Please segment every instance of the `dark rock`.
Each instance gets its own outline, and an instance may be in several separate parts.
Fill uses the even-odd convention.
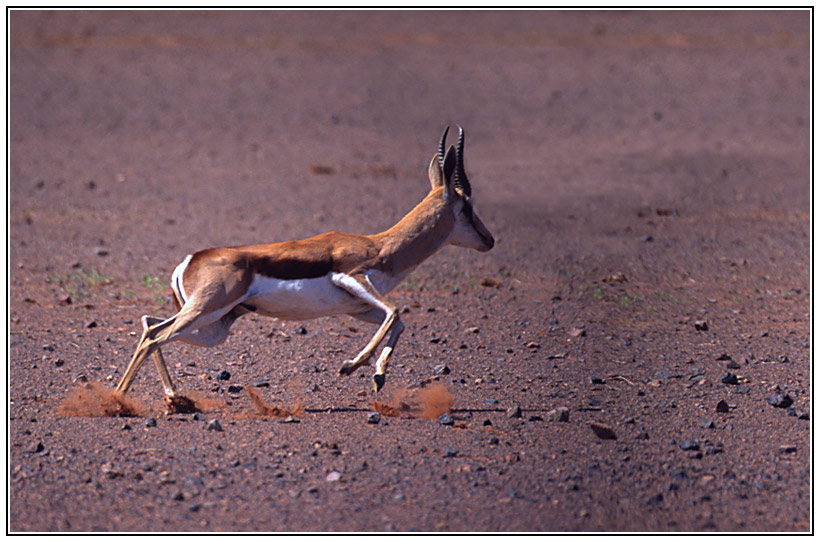
[[[555,409],[551,410],[546,413],[547,420],[551,421],[568,422],[570,413],[569,409],[566,407],[558,407]]]
[[[216,380],[221,381],[226,381],[230,379],[231,375],[228,371],[224,370],[221,370],[216,376]]]
[[[90,329],[92,328],[96,328],[98,325],[96,321],[95,320],[91,320],[85,324],[85,327]]]
[[[450,369],[446,365],[440,364],[441,365],[436,365],[433,370],[434,374],[437,375],[445,375],[450,374]]]
[[[682,378],[682,375],[680,374],[664,371],[658,371],[654,374],[657,378],[666,379],[678,379]]]
[[[768,403],[777,408],[787,408],[792,405],[793,399],[787,394],[776,393],[777,394],[768,398],[767,401]]]
[[[252,386],[255,387],[267,387],[271,386],[267,378],[261,378],[263,379],[258,379],[252,382]]]
[[[367,417],[367,423],[370,424],[377,424],[381,421],[381,417],[380,413],[376,412],[368,412]]]
[[[145,422],[145,427],[155,427],[157,426],[157,422],[155,418],[148,418]]]
[[[241,392],[243,389],[243,387],[239,385],[230,385],[228,388],[228,393],[236,394]]]
[[[44,445],[39,441],[29,447],[27,451],[33,454],[42,452],[44,449]]]
[[[605,382],[605,380],[599,377],[595,376],[591,376],[590,379],[590,383],[593,384],[604,384]]]
[[[738,385],[738,378],[733,372],[727,372],[720,377],[720,382],[729,385]]]
[[[192,419],[195,421],[203,421],[205,418],[204,414],[201,413],[201,412],[197,412],[193,415]]]
[[[443,457],[448,458],[455,457],[458,455],[458,451],[454,449],[450,448],[446,448],[443,453]]]
[[[454,424],[454,420],[452,416],[448,413],[444,413],[439,416],[438,421],[439,424],[444,425],[450,426]]]
[[[709,429],[715,428],[715,426],[714,422],[710,419],[704,419],[700,422],[701,427]]]
[[[307,334],[307,330],[304,326],[300,325],[294,331],[296,334],[301,335],[305,335]]]
[[[603,440],[613,440],[618,439],[613,429],[605,425],[596,423],[592,422],[594,423],[590,423],[590,427],[595,435],[599,438]]]
[[[697,441],[685,440],[680,444],[680,448],[685,451],[696,451],[700,449],[700,445]]]
[[[709,327],[707,322],[704,320],[699,320],[694,322],[694,326],[697,331],[708,331]]]
[[[728,402],[727,404],[725,400],[721,400],[717,403],[716,407],[716,411],[721,413],[725,413],[729,412],[729,407]]]
[[[224,430],[223,429],[221,425],[217,419],[211,419],[206,425],[206,430],[213,431],[221,432]]]

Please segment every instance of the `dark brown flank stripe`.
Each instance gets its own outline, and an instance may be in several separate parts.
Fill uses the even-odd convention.
[[[324,276],[331,272],[355,273],[358,269],[379,267],[372,265],[372,261],[378,257],[379,249],[374,241],[370,237],[336,232],[329,232],[305,240],[201,250],[193,255],[183,274],[183,283],[189,283],[202,269],[213,266],[232,265],[235,273],[242,274],[248,271],[262,276],[284,280],[291,280],[315,278]]]

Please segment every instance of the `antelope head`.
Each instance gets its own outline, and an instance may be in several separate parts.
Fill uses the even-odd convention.
[[[445,203],[452,208],[455,221],[452,233],[448,240],[449,244],[461,247],[471,248],[484,253],[494,247],[494,238],[474,209],[471,197],[471,187],[464,168],[464,129],[458,125],[459,133],[457,148],[451,146],[445,153],[446,139],[450,127],[447,127],[442,135],[439,143],[438,152],[431,162],[429,170],[430,181],[433,189],[443,186]]]

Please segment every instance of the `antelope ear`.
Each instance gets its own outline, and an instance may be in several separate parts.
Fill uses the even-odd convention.
[[[431,188],[435,189],[441,186],[445,186],[445,178],[441,167],[439,163],[439,159],[438,155],[434,155],[430,163],[428,170],[428,176],[431,184]]]

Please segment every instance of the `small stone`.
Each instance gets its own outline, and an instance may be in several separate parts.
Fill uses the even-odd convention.
[[[475,326],[473,326],[466,328],[465,331],[466,334],[478,334],[480,330],[479,327]]]
[[[283,420],[279,423],[300,423],[300,420],[296,417],[292,415],[289,415]]]
[[[731,359],[726,363],[726,367],[729,369],[738,369],[742,366],[737,362]]]
[[[721,400],[717,403],[716,407],[716,411],[721,413],[725,413],[729,412],[729,407],[728,402],[727,404],[725,400]]]
[[[782,454],[789,454],[796,453],[798,448],[794,445],[782,445],[779,449],[779,453]]]
[[[216,380],[221,381],[226,381],[230,379],[231,375],[227,370],[221,370],[216,376]]]
[[[101,465],[101,471],[106,478],[113,479],[123,476],[123,474],[115,469],[111,462],[106,462]]]
[[[569,335],[573,338],[577,338],[585,336],[586,334],[585,330],[581,328],[571,328],[569,332]]]
[[[697,441],[685,440],[680,444],[680,448],[685,451],[696,451],[700,449],[700,445]]]
[[[445,375],[450,374],[450,370],[449,367],[443,364],[440,364],[435,366],[433,371],[435,375]]]
[[[240,393],[243,389],[243,387],[239,385],[230,385],[228,388],[228,393],[235,394]]]
[[[145,422],[145,427],[156,427],[157,425],[157,420],[154,418],[148,418]]]
[[[27,451],[33,454],[42,452],[44,449],[44,445],[39,441],[29,447]]]
[[[703,419],[700,424],[702,428],[710,429],[715,428],[715,426],[714,422],[710,419]]]
[[[694,326],[697,331],[708,331],[709,327],[707,321],[703,320],[698,320],[694,322]]]
[[[568,422],[570,413],[569,409],[566,407],[558,407],[555,409],[551,410],[546,413],[547,420],[552,421],[564,422]]]
[[[253,381],[252,384],[253,387],[270,387],[270,384],[267,378],[261,378],[263,379],[258,379]]]
[[[340,479],[341,475],[339,472],[334,470],[334,471],[329,472],[326,476],[326,481],[331,482],[337,481]]]
[[[525,345],[527,348],[534,349],[540,348],[540,344],[536,342],[532,341],[528,342]]]
[[[590,383],[593,384],[604,384],[605,380],[604,379],[597,376],[591,376],[590,379]]]
[[[727,372],[720,377],[720,382],[729,385],[738,385],[738,378],[733,372]]]
[[[109,251],[105,248],[101,247],[96,247],[93,251],[94,254],[101,257],[104,257],[109,255]]]
[[[213,431],[222,432],[223,430],[222,426],[221,425],[217,419],[211,419],[206,425],[206,430]]]
[[[599,438],[603,440],[614,440],[618,438],[612,428],[602,424],[596,423],[590,423],[590,427],[595,435]]]
[[[775,395],[768,398],[767,401],[768,403],[777,408],[787,408],[792,405],[793,399],[787,394],[781,394],[779,393]]]
[[[307,333],[307,329],[303,326],[299,325],[294,331],[296,334],[301,335],[306,335]]]
[[[442,425],[450,426],[454,425],[454,420],[452,416],[448,413],[442,413],[438,418],[438,423]]]
[[[458,451],[454,449],[450,448],[446,448],[443,453],[443,457],[448,458],[455,457],[458,455]]]
[[[99,325],[97,323],[95,320],[91,320],[85,324],[85,327],[90,329],[95,328]]]
[[[515,406],[508,408],[506,412],[506,416],[509,418],[520,418],[522,414],[522,412],[520,406],[516,405]]]
[[[202,421],[205,419],[204,414],[203,414],[200,412],[195,412],[192,418],[195,421]]]
[[[376,412],[368,412],[367,417],[367,423],[370,424],[377,424],[381,421],[381,417],[380,413]]]

